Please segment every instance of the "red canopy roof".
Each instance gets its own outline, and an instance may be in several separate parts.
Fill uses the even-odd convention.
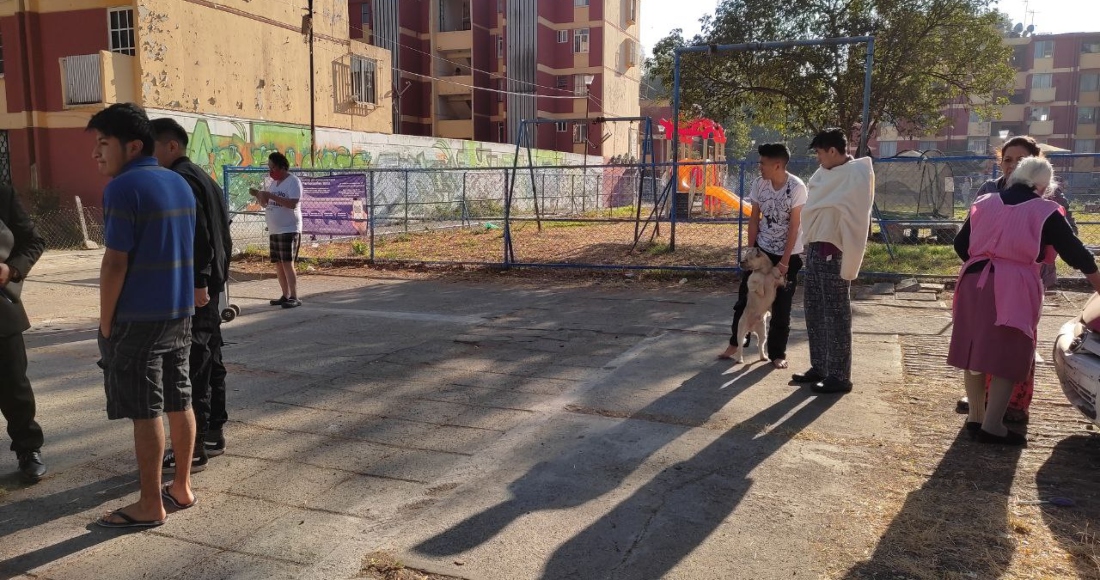
[[[702,118],[690,122],[680,127],[680,141],[684,143],[689,143],[696,137],[706,140],[710,139],[720,144],[725,144],[727,140],[723,127],[715,121],[706,118]],[[664,133],[666,138],[670,138],[673,131],[673,122],[667,119],[663,119],[659,121],[659,125],[664,128]]]

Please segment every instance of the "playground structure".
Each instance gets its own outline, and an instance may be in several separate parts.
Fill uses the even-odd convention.
[[[728,170],[725,155],[726,136],[723,127],[711,119],[698,119],[679,129],[679,134],[674,143],[674,125],[672,121],[662,119],[659,123],[665,138],[666,158],[672,158],[670,149],[675,148],[675,154],[679,161],[679,167],[676,173],[676,211],[679,218],[690,218],[697,210],[710,217],[733,214],[739,211],[745,217],[751,216],[751,205],[725,187]],[[671,178],[672,168],[668,169],[667,176]]]

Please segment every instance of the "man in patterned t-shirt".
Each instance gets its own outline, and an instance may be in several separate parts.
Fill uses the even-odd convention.
[[[792,302],[796,286],[797,275],[802,266],[801,254],[803,250],[800,227],[802,206],[806,203],[808,194],[804,182],[786,171],[790,156],[789,151],[784,143],[762,144],[758,149],[761,176],[752,183],[749,196],[752,206],[748,235],[748,245],[760,248],[787,279],[786,286],[779,288],[771,312],[767,345],[768,356],[776,368],[787,368],[786,347],[790,332],[790,319]],[[739,320],[747,304],[748,288],[748,274],[742,276],[738,299],[735,305],[729,345],[719,358],[729,359],[734,355],[742,339],[748,347],[749,338],[736,336]]]

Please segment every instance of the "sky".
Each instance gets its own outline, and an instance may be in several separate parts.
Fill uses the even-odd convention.
[[[1035,23],[1037,33],[1054,33],[1100,31],[1100,18],[1097,18],[1096,0],[1001,0],[998,4],[999,9],[1009,14],[1014,22]],[[676,28],[683,28],[685,38],[690,38],[700,31],[699,19],[703,14],[712,13],[718,4],[718,0],[641,0],[641,41],[648,55],[654,44]],[[1082,17],[1089,14],[1095,15],[1091,17]]]

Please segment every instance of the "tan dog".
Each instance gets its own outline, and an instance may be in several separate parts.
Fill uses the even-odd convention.
[[[746,250],[742,253],[741,267],[744,272],[752,271],[748,279],[748,294],[746,307],[740,319],[736,336],[743,338],[750,332],[757,336],[759,347],[759,360],[764,361],[768,360],[766,350],[767,334],[771,308],[776,296],[777,289],[785,285],[786,279],[772,263],[770,258],[759,248],[754,247]],[[739,345],[733,358],[738,362],[743,362],[744,347]]]

